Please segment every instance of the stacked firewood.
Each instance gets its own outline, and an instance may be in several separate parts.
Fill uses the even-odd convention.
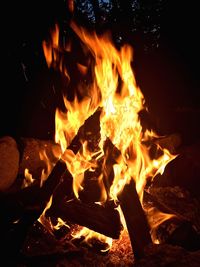
[[[200,250],[200,219],[199,215],[200,203],[198,197],[196,184],[191,184],[187,179],[196,177],[198,166],[198,152],[197,145],[188,147],[180,147],[180,136],[173,135],[156,141],[173,152],[179,152],[180,156],[168,165],[163,176],[155,178],[153,183],[145,190],[144,203],[147,210],[153,207],[163,212],[176,215],[161,224],[154,231],[154,235],[161,245],[152,245],[149,226],[146,215],[141,206],[133,182],[125,186],[123,191],[118,197],[119,203],[115,203],[110,199],[103,205],[96,204],[94,200],[97,195],[98,187],[93,178],[86,186],[86,192],[81,195],[79,200],[75,198],[72,188],[72,176],[66,167],[65,163],[58,159],[61,152],[59,146],[52,141],[24,138],[17,140],[9,136],[1,138],[0,145],[1,154],[0,177],[1,234],[4,245],[4,254],[11,253],[22,256],[24,260],[46,260],[51,255],[55,259],[59,256],[69,266],[79,260],[83,262],[92,261],[94,255],[106,265],[109,261],[114,264],[121,264],[118,260],[122,255],[123,249],[128,258],[123,257],[125,266],[131,266],[136,258],[135,264],[139,266],[147,266],[145,261],[151,261],[153,267],[160,252],[167,257],[162,260],[165,267],[168,261],[173,262],[178,254],[184,255],[181,259],[191,258],[192,263],[198,261],[199,255],[196,251]],[[82,240],[74,241],[72,237],[73,228],[84,226],[114,239],[113,247],[108,254],[98,253],[105,245],[94,241],[93,245],[96,251],[90,247],[84,246]],[[38,220],[52,195],[53,199],[52,206],[45,214],[53,221],[59,217],[70,225],[70,230],[65,227],[55,231],[53,236]],[[51,163],[48,176],[41,186],[41,175],[46,169],[46,165],[40,156],[41,151],[45,151],[47,157]],[[122,227],[118,211],[116,209],[117,205],[121,207],[127,225],[128,235],[121,235]],[[69,147],[75,154],[80,148],[79,138],[84,132],[81,129]],[[35,180],[29,185],[24,187],[24,173],[27,168]],[[107,146],[113,159],[118,152],[108,141]],[[175,253],[171,253],[172,246],[178,246]],[[178,176],[183,172],[182,167],[184,171],[183,181]],[[170,173],[170,178],[167,182],[167,177]],[[73,259],[74,254],[78,260]],[[112,171],[110,181],[112,183]],[[190,158],[194,156],[194,161]],[[91,199],[87,196],[91,194]],[[84,252],[84,257],[80,255]]]

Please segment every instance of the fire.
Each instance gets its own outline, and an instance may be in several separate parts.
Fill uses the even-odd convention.
[[[147,211],[148,222],[149,222],[151,229],[151,235],[152,239],[155,244],[159,244],[160,243],[156,235],[156,231],[155,231],[160,224],[167,220],[175,217],[175,215],[174,214],[170,214],[164,213],[153,207],[151,209],[150,207]]]
[[[45,162],[46,164],[46,168],[42,169],[42,171],[40,181],[40,186],[41,188],[43,184],[46,180],[51,172],[52,169],[54,164],[50,161],[45,150],[43,150],[39,152],[40,160]]]
[[[25,177],[22,184],[22,188],[28,187],[29,186],[33,184],[35,180],[32,176],[32,175],[27,168],[25,168],[24,173],[24,177]]]
[[[60,144],[63,152],[62,158],[66,163],[68,169],[71,173],[73,177],[73,187],[76,198],[79,198],[79,193],[83,188],[84,175],[87,170],[94,171],[98,166],[100,158],[104,158],[104,163],[108,155],[104,149],[105,141],[109,139],[119,153],[113,165],[114,179],[107,195],[102,178],[106,172],[104,164],[102,166],[102,172],[99,177],[99,185],[101,183],[102,195],[99,201],[101,205],[104,202],[109,198],[117,201],[118,195],[123,189],[124,185],[134,179],[136,185],[136,189],[142,204],[143,198],[143,192],[148,178],[151,179],[158,173],[162,174],[167,163],[174,159],[176,156],[171,154],[167,149],[155,144],[159,152],[159,157],[153,158],[150,157],[150,150],[151,146],[146,143],[151,143],[152,139],[157,138],[157,134],[152,131],[143,129],[140,121],[139,112],[145,109],[145,100],[141,90],[137,85],[132,66],[133,56],[133,49],[128,45],[124,45],[118,50],[111,41],[111,36],[107,34],[99,36],[95,33],[90,33],[72,22],[71,27],[83,43],[91,53],[94,61],[93,77],[93,83],[85,89],[85,95],[81,100],[75,97],[73,102],[68,101],[64,96],[64,103],[67,111],[56,110],[55,119],[56,130],[55,135],[55,141]],[[86,140],[82,140],[82,148],[75,155],[68,147],[80,128],[88,118],[99,109],[101,110],[100,119],[100,138],[97,151],[91,151]],[[52,33],[51,43],[43,42],[44,53],[48,66],[62,66],[62,58],[57,56],[60,50],[58,25]],[[87,67],[83,66],[79,64],[78,67],[83,75],[87,72]],[[67,70],[60,67],[60,70],[70,79]]]
[[[77,133],[79,129],[84,122],[95,110],[92,104],[92,102],[90,98],[86,98],[86,96],[80,103],[77,98],[76,96],[73,103],[69,102],[64,96],[64,103],[66,108],[66,112],[63,112],[58,109],[56,111],[56,115],[55,124],[56,126],[55,141],[60,144],[63,152],[64,153],[66,149],[69,145]]]
[[[56,25],[54,30],[51,33],[51,40],[50,45],[48,42],[44,41],[43,44],[43,49],[46,60],[48,66],[50,67],[51,63],[52,65],[53,60],[56,60],[56,57],[55,48],[58,48],[59,42],[59,30],[58,25]]]
[[[96,232],[92,231],[87,228],[83,227],[80,231],[73,233],[72,235],[74,239],[78,239],[82,237],[84,237],[84,242],[88,242],[86,243],[92,246],[92,244],[91,244],[93,239],[96,239],[100,241],[105,244],[107,244],[107,248],[101,250],[101,252],[105,252],[109,250],[111,248],[112,244],[112,238],[110,238]]]

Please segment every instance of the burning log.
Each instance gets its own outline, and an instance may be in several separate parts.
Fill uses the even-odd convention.
[[[149,192],[144,191],[144,200],[145,210],[151,210],[151,208],[157,209],[162,212],[166,215],[166,219],[162,222],[152,227],[152,232],[154,236],[154,239],[158,240],[160,244],[166,243],[180,246],[188,250],[193,251],[200,249],[200,237],[199,233],[200,229],[199,203],[199,199],[193,197],[189,192],[182,188],[178,187],[161,187],[155,188],[153,187],[149,189]]]
[[[194,197],[198,197],[200,193],[199,187],[200,173],[200,142],[198,141],[191,145],[183,146],[179,149],[179,156],[167,165],[164,172],[162,176],[158,175],[154,178],[153,183],[153,187],[166,187],[170,186],[171,187],[178,186],[190,192]]]
[[[87,140],[89,144],[89,145],[93,147],[90,149],[94,149],[94,146],[96,146],[97,141],[99,137],[99,125],[96,121],[99,121],[99,118],[101,111],[99,108],[96,112],[85,121],[84,125],[81,126],[77,134],[73,139],[67,149],[72,150],[75,155],[78,152],[82,145],[81,140]],[[55,165],[47,180],[52,179],[54,175],[59,175],[60,178],[66,171],[67,173],[67,168],[62,159],[58,159]],[[95,137],[95,140],[89,140],[93,137]],[[95,128],[93,125],[95,121],[95,123]],[[91,131],[92,128],[92,133]]]
[[[52,204],[50,208],[46,213],[45,217],[55,218],[59,217],[66,221],[84,226],[92,230],[113,238],[115,239],[119,238],[122,227],[119,214],[113,201],[108,201],[101,205],[96,203],[82,201],[75,198],[72,188],[72,177],[69,171],[66,171],[62,177],[62,181],[59,185],[54,192]]]
[[[89,203],[84,203],[76,199],[69,200],[65,198],[58,206],[58,203],[55,207],[51,207],[47,212],[45,216],[60,217],[65,221],[69,221],[76,224],[83,226],[107,236],[115,239],[119,238],[122,227],[118,211],[115,209],[116,205],[112,202],[108,202],[104,205],[97,204],[93,203],[87,204]]]
[[[44,184],[43,187],[39,187],[38,185],[30,186],[16,192],[10,192],[2,193],[0,196],[1,215],[2,215],[1,219],[1,223],[5,222],[7,223],[11,223],[19,218],[23,217],[24,213],[29,212],[36,212],[35,220],[40,215],[45,206],[56,187],[59,183],[62,172],[60,172],[65,164],[59,161],[58,168],[53,169],[49,177]]]
[[[119,214],[113,201],[107,201],[102,205],[89,201],[83,197],[79,200],[75,198],[72,188],[73,179],[71,174],[67,169],[61,179],[60,183],[56,189],[53,194],[53,199],[52,204],[50,208],[46,213],[46,217],[55,218],[59,217],[66,221],[84,226],[92,230],[113,238],[115,239],[119,238],[122,227]]]
[[[17,253],[23,242],[26,235],[27,231],[32,224],[36,221],[41,214],[54,190],[58,184],[60,180],[61,174],[58,169],[53,169],[52,173],[42,187],[37,186],[39,185],[30,186],[16,192],[5,192],[0,195],[0,199],[1,219],[0,223],[1,235],[4,244],[3,253],[7,255],[8,251],[11,255]],[[62,164],[60,161],[59,166]]]
[[[134,254],[136,259],[142,258],[144,255],[144,248],[152,242],[147,221],[137,193],[135,185],[133,181],[129,182],[131,183],[125,185],[122,192],[118,195],[119,202],[126,222],[126,224],[131,242]]]

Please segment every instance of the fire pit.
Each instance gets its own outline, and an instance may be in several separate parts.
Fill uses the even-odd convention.
[[[57,22],[52,28],[50,34],[42,43],[46,64],[50,70],[56,72],[62,80],[65,92],[55,113],[55,139],[49,141],[36,138],[13,138],[9,136],[2,137],[0,144],[2,165],[1,170],[1,191],[0,202],[2,213],[1,227],[4,246],[3,253],[7,258],[10,252],[13,257],[9,263],[27,265],[34,264],[44,266],[49,265],[50,259],[55,266],[154,266],[161,256],[163,266],[175,263],[179,254],[179,264],[189,261],[198,267],[200,241],[199,206],[198,190],[188,185],[187,178],[196,179],[199,168],[197,145],[185,147],[184,140],[179,133],[160,135],[152,123],[144,96],[136,80],[134,73],[133,47],[127,43],[118,43],[113,40],[111,32],[90,30],[80,26],[74,15],[74,1],[68,1],[68,10],[70,14],[69,26],[72,36],[62,39],[62,30]],[[78,61],[73,59],[77,47],[77,55]],[[184,179],[180,181],[179,176],[183,175]]]

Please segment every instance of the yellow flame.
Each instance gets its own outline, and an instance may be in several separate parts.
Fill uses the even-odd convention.
[[[111,198],[117,200],[118,193],[123,190],[124,185],[134,179],[136,185],[136,189],[142,204],[144,188],[148,178],[152,179],[158,173],[162,174],[166,165],[176,157],[169,152],[166,148],[162,148],[159,144],[154,144],[160,152],[160,156],[153,159],[150,156],[150,147],[144,143],[158,137],[155,132],[143,129],[140,121],[139,112],[146,109],[145,104],[144,97],[136,82],[132,66],[133,56],[133,49],[128,45],[124,45],[118,50],[111,41],[111,36],[107,34],[99,36],[95,33],[90,33],[81,27],[78,27],[72,20],[71,27],[91,53],[94,59],[93,70],[94,75],[92,84],[85,89],[86,94],[80,101],[76,96],[73,102],[70,102],[64,97],[66,112],[56,109],[56,128],[55,139],[61,146],[63,154],[62,158],[65,160],[68,169],[71,173],[73,177],[73,189],[76,197],[79,198],[79,192],[83,189],[82,184],[84,180],[84,174],[86,170],[97,168],[98,162],[95,153],[99,154],[105,158],[109,155],[103,155],[103,149],[105,140],[109,138],[112,143],[120,152],[120,154],[113,165],[114,177],[109,193]],[[81,150],[76,154],[67,148],[87,118],[95,112],[99,107],[101,108],[100,125],[100,133],[99,152],[91,152],[87,147],[87,142],[83,141]],[[55,49],[58,49],[59,40],[59,36],[56,28],[51,41],[51,49],[45,42],[43,45],[45,57],[49,66],[53,64],[58,58]],[[79,64],[78,67],[81,73],[85,74],[88,69]],[[106,171],[102,170],[102,175],[99,176],[99,180],[102,186],[102,176]],[[106,200],[105,192],[103,193],[102,201]],[[101,186],[102,191],[106,189]]]
[[[84,242],[85,242],[91,246],[91,243],[92,239],[96,239],[100,241],[105,244],[107,244],[107,248],[106,249],[102,249],[101,252],[105,252],[109,250],[111,248],[112,244],[112,238],[110,238],[108,237],[93,231],[85,227],[83,227],[83,228],[76,232],[72,234],[73,238],[80,239],[78,238],[84,237]]]
[[[63,112],[58,109],[56,111],[55,120],[56,130],[55,137],[55,141],[60,144],[63,152],[65,151],[67,147],[71,142],[84,122],[94,111],[92,104],[92,102],[90,98],[85,98],[80,102],[75,96],[74,102],[69,102],[64,96],[64,103],[66,108],[66,112]]]
[[[25,168],[24,173],[24,177],[25,177],[22,184],[22,188],[28,187],[28,186],[32,185],[35,180],[32,176],[32,175],[27,168]]]
[[[59,217],[57,219],[57,224],[53,227],[55,230],[59,230],[62,226],[64,226],[70,229],[70,226],[64,221]]]
[[[52,170],[54,165],[50,160],[47,155],[46,151],[44,150],[43,150],[39,152],[40,159],[45,162],[46,166],[46,168],[42,169],[42,171],[40,181],[40,186],[42,187],[44,182],[45,182]]]
[[[52,203],[52,201],[53,197],[51,196],[48,202],[47,203],[47,204],[42,213],[38,219],[39,222],[49,230],[49,232],[51,232],[53,228],[50,218],[48,218],[44,215],[46,215],[46,211],[51,207]]]
[[[84,174],[86,170],[94,170],[97,166],[97,162],[95,158],[96,152],[91,152],[87,147],[87,142],[85,141],[82,145],[82,149],[76,154],[71,150],[67,149],[61,158],[65,160],[68,169],[72,175],[73,177],[73,187],[74,193],[77,198],[79,198],[79,191],[83,190],[82,183],[84,179]],[[101,175],[98,180],[100,184],[101,183],[102,177]],[[102,194],[106,194],[103,191]],[[105,195],[101,196],[105,198]]]

